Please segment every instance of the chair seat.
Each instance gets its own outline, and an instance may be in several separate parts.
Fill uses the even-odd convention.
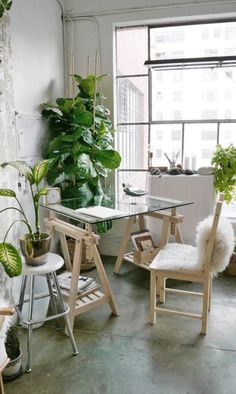
[[[178,271],[201,271],[197,262],[197,248],[190,245],[173,243],[167,245],[162,249],[160,251],[149,266],[150,270]]]

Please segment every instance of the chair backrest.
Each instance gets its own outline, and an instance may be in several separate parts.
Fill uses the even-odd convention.
[[[231,255],[233,251],[234,245],[234,234],[232,226],[226,218],[220,217],[222,206],[224,199],[224,195],[220,193],[219,199],[216,204],[214,216],[210,216],[202,221],[197,228],[197,240],[196,238],[198,253],[198,265],[203,267],[207,274],[210,272],[213,275],[224,270],[228,264]]]

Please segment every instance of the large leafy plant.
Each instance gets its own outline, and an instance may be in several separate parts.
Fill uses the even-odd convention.
[[[9,165],[15,168],[25,177],[28,182],[34,210],[34,219],[33,224],[29,221],[25,212],[14,190],[0,188],[0,197],[4,197],[12,199],[16,201],[16,206],[12,205],[1,210],[0,213],[12,210],[19,212],[21,218],[14,220],[7,230],[3,240],[0,244],[0,262],[3,266],[7,274],[11,277],[19,275],[21,273],[22,265],[21,257],[16,247],[6,241],[9,232],[15,223],[20,222],[25,224],[32,240],[36,240],[40,239],[41,235],[39,220],[39,203],[40,197],[47,194],[47,190],[39,185],[46,175],[49,167],[49,160],[44,160],[36,164],[33,168],[23,161],[15,161],[1,164],[0,167],[4,168]]]
[[[215,175],[214,183],[216,191],[225,193],[225,202],[229,203],[234,199],[236,199],[236,148],[231,144],[225,148],[218,144],[212,158],[212,164],[215,168],[214,177]]]
[[[108,173],[119,166],[121,159],[120,155],[113,147],[113,132],[112,123],[109,117],[110,112],[103,104],[104,96],[98,91],[97,87],[101,80],[104,76],[98,76],[90,75],[84,78],[76,74],[74,77],[78,88],[78,94],[73,98],[57,98],[56,105],[44,104],[42,114],[43,118],[47,121],[49,132],[49,142],[45,153],[46,157],[51,159],[47,180],[50,185],[57,186],[61,188],[63,198],[72,198],[76,197],[79,206],[84,206],[93,204],[97,204],[97,200],[103,196],[102,179],[107,177]]]

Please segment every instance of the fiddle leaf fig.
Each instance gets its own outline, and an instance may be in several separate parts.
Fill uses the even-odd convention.
[[[88,154],[83,153],[83,154],[80,155],[77,162],[77,175],[83,179],[89,179],[97,177],[97,173],[93,165],[93,163]]]
[[[46,159],[52,159],[48,173],[47,180],[50,185],[61,186],[62,198],[69,198],[76,197],[82,206],[93,202],[97,195],[104,195],[101,184],[101,180],[107,176],[111,170],[115,169],[120,165],[121,158],[118,152],[113,149],[113,137],[114,131],[112,127],[112,123],[109,117],[110,113],[109,109],[104,106],[103,101],[105,98],[102,93],[97,91],[100,82],[106,75],[101,76],[89,75],[85,78],[79,75],[73,75],[78,87],[78,92],[74,98],[60,98],[56,100],[56,105],[44,104],[42,114],[48,125],[50,138],[46,152]]]
[[[112,169],[113,169],[117,168],[120,164],[121,158],[118,152],[110,149],[111,150],[106,150],[96,151],[94,154],[95,159],[97,160],[107,168]]]

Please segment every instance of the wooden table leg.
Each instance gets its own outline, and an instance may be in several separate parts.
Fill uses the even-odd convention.
[[[96,266],[101,283],[105,293],[109,300],[109,303],[113,314],[118,316],[119,315],[117,306],[111,289],[102,261],[96,245],[97,244],[93,244],[92,249],[92,253]]]
[[[80,240],[76,240],[75,250],[74,254],[73,265],[72,275],[71,282],[70,293],[69,297],[68,304],[70,308],[69,315],[69,319],[71,327],[72,331],[73,330],[75,314],[76,301],[77,295],[77,289],[79,276],[80,272],[82,257],[82,252],[84,244],[84,240],[82,239]]]
[[[122,240],[120,248],[117,259],[115,265],[114,272],[118,274],[120,270],[123,260],[124,255],[126,251],[127,246],[129,241],[131,232],[132,232],[132,228],[134,221],[135,217],[129,217],[124,236]]]
[[[138,219],[140,231],[144,231],[146,228],[144,215],[140,214],[138,215]]]

